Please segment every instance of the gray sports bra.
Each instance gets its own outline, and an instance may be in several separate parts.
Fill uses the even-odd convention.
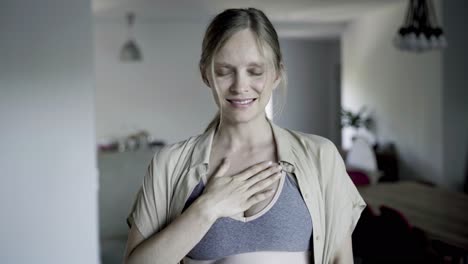
[[[274,258],[278,259],[278,254],[289,255],[289,260],[293,254],[296,258],[309,259],[313,247],[312,242],[312,220],[298,187],[295,178],[284,171],[278,188],[272,200],[266,207],[256,214],[246,218],[242,221],[229,217],[219,218],[195,247],[189,253],[184,259],[185,263],[206,263],[239,263],[231,259],[243,257],[249,259],[254,263],[259,260],[252,261],[255,258],[273,258],[272,254],[276,254]],[[202,180],[195,188],[185,204],[184,211],[203,192],[204,184]],[[223,259],[227,261],[218,261]],[[309,263],[304,261],[300,263]]]

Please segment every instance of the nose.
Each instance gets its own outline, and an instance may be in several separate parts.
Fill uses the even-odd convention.
[[[239,72],[235,74],[235,78],[234,81],[230,87],[230,92],[234,94],[240,94],[248,91],[248,87],[249,83],[248,81],[248,77],[243,74]]]

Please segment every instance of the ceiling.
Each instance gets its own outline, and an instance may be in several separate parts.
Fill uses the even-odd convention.
[[[281,25],[278,30],[280,34],[298,35],[311,34],[311,30],[320,34],[334,34],[342,29],[345,24],[352,20],[369,12],[392,5],[399,4],[407,0],[233,0],[227,1],[203,0],[107,0],[92,0],[94,16],[99,21],[120,21],[125,24],[125,14],[129,11],[136,12],[137,22],[172,22],[170,21],[197,23],[206,23],[217,13],[227,8],[238,7],[255,7],[263,10],[276,26]]]

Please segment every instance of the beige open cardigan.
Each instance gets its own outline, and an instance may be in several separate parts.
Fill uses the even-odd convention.
[[[366,205],[347,173],[343,160],[334,144],[329,140],[323,137],[282,128],[276,125],[267,118],[271,126],[277,147],[278,159],[284,170],[296,177],[300,191],[311,215],[313,226],[313,251],[314,263],[330,263],[334,254],[346,236],[353,231],[363,210]],[[200,135],[191,137],[183,141],[165,146],[156,153],[150,163],[142,185],[136,196],[135,201],[127,220],[129,227],[134,223],[145,238],[162,229],[181,214],[186,201],[194,188],[202,178],[206,180],[206,175],[215,127]]]

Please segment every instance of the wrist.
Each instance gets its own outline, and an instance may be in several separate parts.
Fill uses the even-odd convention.
[[[206,197],[205,195],[201,195],[194,201],[192,205],[195,209],[195,211],[199,213],[201,218],[202,218],[211,223],[213,223],[219,218],[217,215],[216,211],[213,206]]]

